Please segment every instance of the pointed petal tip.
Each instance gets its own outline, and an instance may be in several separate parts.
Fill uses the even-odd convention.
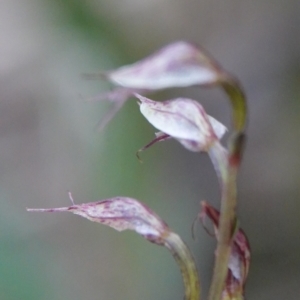
[[[140,104],[147,102],[151,102],[151,100],[145,97],[140,94],[136,93],[133,93],[133,94],[137,99],[138,97],[138,99],[140,102],[141,103],[137,102]]]
[[[61,212],[70,211],[72,207],[61,207],[59,208],[27,208],[25,209],[29,212]]]
[[[73,205],[69,207],[53,208],[46,209],[42,208],[27,208],[27,211],[32,212],[62,212],[69,211],[75,214],[88,219],[88,220],[106,225],[118,231],[131,230],[135,231],[150,241],[159,244],[164,239],[164,235],[169,231],[167,224],[147,206],[132,198],[124,197],[115,197],[113,198],[107,199],[95,202],[85,203],[77,205]]]

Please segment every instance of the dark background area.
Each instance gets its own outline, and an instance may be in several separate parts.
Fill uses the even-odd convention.
[[[83,100],[107,90],[112,86],[104,82],[83,80],[80,74],[116,68],[143,58],[162,46],[179,39],[190,40],[202,45],[226,68],[238,76],[244,85],[249,101],[249,119],[247,147],[239,180],[239,219],[251,242],[252,260],[247,288],[247,299],[268,300],[281,299],[298,300],[300,293],[300,163],[299,159],[300,93],[300,6],[297,0],[248,1],[154,0],[98,0],[73,1],[2,0],[0,4],[0,292],[0,300],[102,299],[183,299],[183,287],[179,270],[167,250],[153,245],[131,232],[120,233],[70,214],[35,214],[26,212],[26,207],[56,207],[70,205],[67,193],[70,189],[77,204],[120,195],[137,198],[155,210],[188,244],[196,258],[205,296],[210,281],[215,243],[199,225],[197,229],[197,241],[191,239],[191,225],[198,211],[200,200],[206,200],[216,206],[220,205],[217,180],[208,157],[186,151],[180,144],[173,141],[159,144],[142,154],[144,163],[140,165],[135,155],[135,151],[152,139],[155,130],[143,119],[134,100],[128,102],[102,133],[97,132],[94,127],[109,108],[109,103],[90,103]],[[230,127],[230,107],[224,95],[219,89],[202,89],[194,87],[162,92],[151,96],[157,100],[185,96],[199,100],[210,114]]]

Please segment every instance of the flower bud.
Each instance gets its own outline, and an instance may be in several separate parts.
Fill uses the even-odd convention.
[[[250,251],[250,246],[247,238],[243,230],[238,228],[234,234],[229,262],[228,267],[228,271],[224,291],[223,289],[222,300],[230,300],[243,299],[244,292],[244,288],[248,273],[249,269],[251,252]],[[202,210],[199,217],[203,220],[206,216],[213,222],[216,237],[218,240],[219,213],[218,211],[207,203],[203,201],[201,204]]]

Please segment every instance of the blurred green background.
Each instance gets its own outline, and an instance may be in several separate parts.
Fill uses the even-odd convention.
[[[248,94],[250,114],[247,149],[239,180],[239,210],[240,222],[250,239],[253,257],[246,291],[248,299],[299,299],[300,291],[300,165],[299,161],[300,91],[300,6],[297,0],[248,1],[168,0],[63,0],[1,0],[0,5],[0,216],[0,300],[42,300],[183,299],[183,286],[179,271],[167,250],[153,245],[131,232],[118,233],[110,229],[69,214],[35,214],[26,212],[25,207],[54,207],[70,205],[67,193],[70,189],[77,203],[93,201],[119,195],[130,196],[141,200],[154,210],[187,242],[195,256],[201,276],[205,296],[210,281],[215,243],[199,225],[197,229],[197,241],[191,240],[191,225],[199,209],[199,202],[204,199],[218,207],[219,195],[216,177],[207,156],[188,152],[178,143],[172,141],[159,144],[142,154],[144,163],[140,164],[135,156],[135,151],[151,140],[155,131],[139,114],[135,101],[129,101],[101,134],[95,130],[95,125],[110,107],[108,103],[89,103],[82,100],[108,90],[111,86],[101,81],[86,81],[81,78],[82,73],[111,69],[141,59],[166,44],[179,39],[192,40],[205,47],[229,70],[236,74],[242,81]],[[230,110],[223,94],[217,89],[201,89],[195,88],[169,90],[152,96],[158,99],[166,99],[178,96],[186,96],[200,100],[209,113],[230,126]]]

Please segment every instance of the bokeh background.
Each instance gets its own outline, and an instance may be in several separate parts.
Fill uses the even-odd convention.
[[[199,225],[196,232],[197,241],[191,239],[191,225],[199,209],[199,202],[205,199],[217,207],[220,203],[216,177],[207,156],[188,152],[175,141],[159,144],[142,154],[144,163],[140,164],[135,156],[135,151],[152,139],[154,130],[140,115],[135,100],[129,101],[102,133],[97,132],[94,127],[110,107],[108,103],[88,102],[83,100],[112,88],[108,83],[83,80],[80,74],[115,68],[142,58],[166,44],[181,39],[194,41],[205,47],[229,70],[236,74],[243,83],[248,96],[250,113],[247,148],[239,180],[239,216],[241,225],[248,235],[252,246],[252,262],[247,288],[247,299],[300,299],[300,161],[299,157],[300,135],[300,2],[296,0],[279,1],[153,0],[0,0],[0,278],[0,300],[42,300],[183,299],[183,287],[179,270],[167,250],[153,245],[131,232],[119,233],[76,216],[67,214],[35,214],[26,212],[25,207],[54,207],[70,205],[67,193],[70,189],[77,203],[93,201],[123,194],[139,199],[151,207],[187,242],[195,256],[200,273],[205,296],[210,281],[215,243]],[[201,101],[209,113],[230,126],[230,109],[223,93],[217,89],[201,89],[196,87],[166,91],[152,96],[159,100],[180,96],[187,96]]]

